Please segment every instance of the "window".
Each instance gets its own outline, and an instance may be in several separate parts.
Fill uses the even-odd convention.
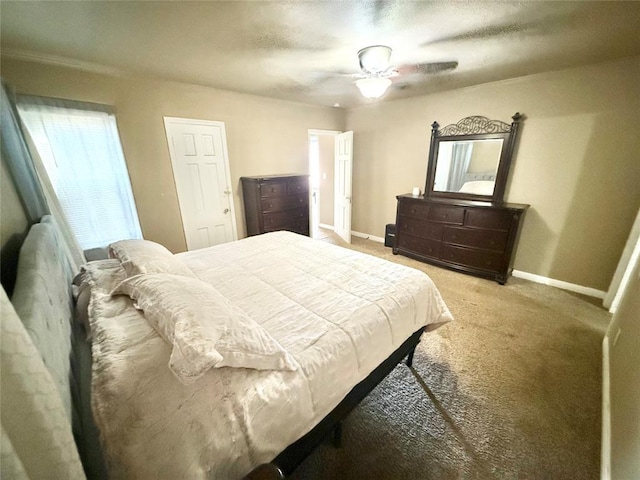
[[[37,149],[62,208],[81,247],[85,250],[105,246],[114,241],[142,237],[128,174],[118,134],[115,116],[108,106],[29,96],[19,96],[18,101],[19,113]]]

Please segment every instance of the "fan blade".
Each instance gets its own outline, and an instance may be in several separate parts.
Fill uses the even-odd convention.
[[[458,65],[458,61],[449,61],[447,62],[438,62],[424,63],[412,65],[405,65],[394,68],[396,69],[399,75],[407,75],[418,74],[427,75],[439,73],[441,72],[455,69]]]

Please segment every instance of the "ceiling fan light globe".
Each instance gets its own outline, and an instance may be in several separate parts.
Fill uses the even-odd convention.
[[[379,98],[386,92],[387,88],[391,85],[392,81],[388,78],[380,77],[376,77],[372,78],[367,78],[356,81],[355,83],[358,88],[363,96],[367,98]]]
[[[358,56],[361,68],[365,71],[372,74],[383,72],[389,67],[390,58],[392,50],[390,47],[381,45],[375,45],[373,46],[365,47],[358,52]]]

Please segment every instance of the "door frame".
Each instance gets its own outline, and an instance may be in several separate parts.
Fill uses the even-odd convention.
[[[173,146],[167,134],[167,127],[169,123],[188,124],[194,124],[202,126],[212,126],[219,127],[222,132],[222,145],[225,168],[225,179],[227,187],[231,220],[232,234],[233,241],[238,240],[235,203],[234,200],[234,193],[231,181],[230,165],[227,144],[225,123],[221,121],[215,121],[177,117],[163,116],[163,122],[169,153],[176,196],[178,203],[185,242],[188,252],[189,248],[187,242],[182,207],[178,193],[174,170],[175,166],[175,154]]]
[[[334,137],[344,132],[335,130],[312,129],[308,129],[307,148],[310,144],[310,136],[332,136]],[[310,231],[313,235],[313,228],[317,220],[318,226],[320,226],[319,218],[317,219],[315,217],[315,213],[313,209],[314,208],[310,208]],[[312,205],[313,199],[313,189],[310,184],[309,195],[309,199],[310,205]],[[318,190],[317,194],[318,208],[318,214],[319,216],[320,203],[321,199],[319,189]],[[310,151],[308,151],[308,157],[310,163]],[[309,162],[309,172],[311,172],[311,166]],[[335,186],[334,188],[334,203],[335,201]],[[333,230],[333,225],[331,227]]]
[[[632,271],[635,260],[640,254],[640,209],[636,216],[630,233],[608,290],[603,300],[603,306],[608,309],[610,313],[615,313]]]

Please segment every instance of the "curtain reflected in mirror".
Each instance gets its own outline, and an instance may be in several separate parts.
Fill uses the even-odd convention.
[[[443,141],[439,143],[433,190],[441,192],[456,192],[490,196],[493,195],[495,184],[503,143],[503,139],[485,139],[487,140]]]

